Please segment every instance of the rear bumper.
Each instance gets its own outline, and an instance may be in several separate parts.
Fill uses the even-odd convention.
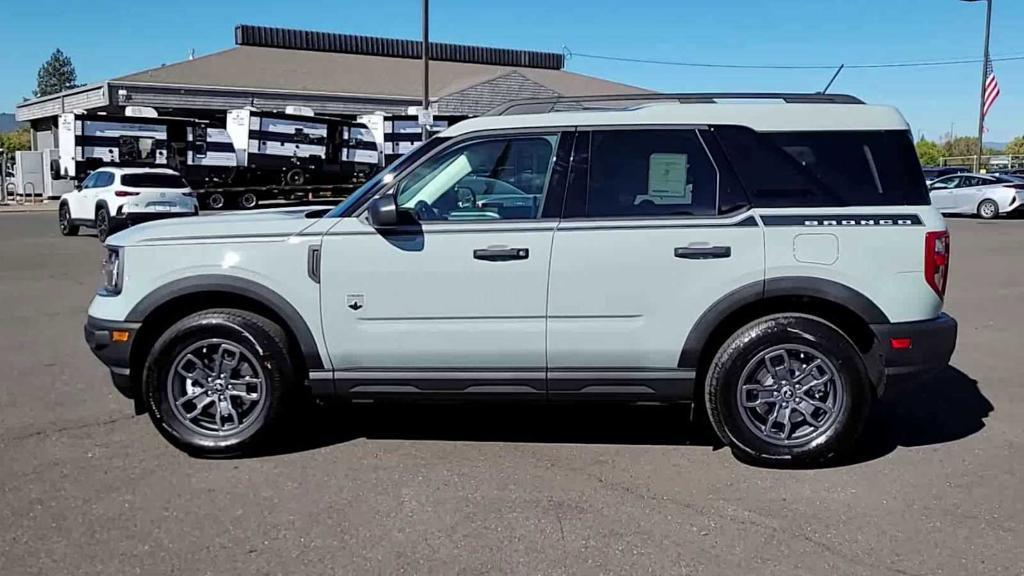
[[[132,226],[152,221],[174,218],[192,216],[198,215],[198,209],[191,211],[159,211],[127,212],[112,217],[113,220],[128,226]]]
[[[950,316],[944,313],[937,318],[925,321],[870,325],[878,341],[887,383],[898,383],[926,377],[946,367],[955,349],[957,333],[957,322]]]
[[[84,327],[84,337],[92,352],[110,371],[113,384],[118,391],[128,398],[133,398],[134,394],[130,370],[130,358],[131,348],[140,324],[136,323],[105,320],[89,316]],[[128,337],[126,341],[115,342],[113,336],[114,331],[128,332]]]

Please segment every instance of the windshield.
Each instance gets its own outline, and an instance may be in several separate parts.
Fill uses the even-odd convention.
[[[121,184],[128,187],[145,188],[162,188],[179,189],[188,188],[188,184],[177,174],[163,173],[128,173],[121,176]]]
[[[360,206],[371,197],[384,185],[390,183],[391,179],[403,170],[417,161],[432,150],[442,145],[448,139],[437,137],[433,137],[426,142],[417,146],[373,177],[352,193],[341,203],[329,212],[326,217],[336,218],[349,216]]]

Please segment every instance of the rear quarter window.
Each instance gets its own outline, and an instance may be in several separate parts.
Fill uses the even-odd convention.
[[[173,174],[149,173],[132,173],[130,174],[122,174],[121,179],[121,184],[127,187],[146,188],[168,188],[173,189],[188,188],[188,184],[180,176]]]
[[[909,131],[836,131],[759,133],[745,127],[721,126],[713,129],[754,207],[827,207],[895,205],[928,205],[930,201],[922,172]]]

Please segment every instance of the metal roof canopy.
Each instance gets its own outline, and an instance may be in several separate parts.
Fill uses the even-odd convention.
[[[375,56],[415,59],[420,59],[422,55],[422,42],[414,40],[386,38],[240,24],[235,29],[235,40],[237,45]],[[564,67],[564,54],[557,53],[430,42],[429,48],[431,60],[478,64],[560,70]]]

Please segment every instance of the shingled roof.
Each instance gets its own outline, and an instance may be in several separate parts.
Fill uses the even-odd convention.
[[[373,96],[419,97],[421,93],[422,64],[414,59],[294,50],[249,46],[240,46],[209,55],[116,78],[111,82],[135,82],[180,85],[280,90]],[[430,65],[430,89],[432,98],[440,98],[481,83],[515,72],[562,95],[611,94],[647,92],[640,88],[561,70],[556,70],[438,61]]]

